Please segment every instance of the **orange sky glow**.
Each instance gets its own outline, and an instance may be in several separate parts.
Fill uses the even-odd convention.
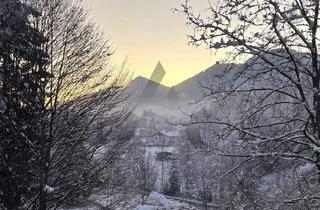
[[[173,8],[178,8],[184,0],[86,0],[92,17],[101,27],[106,34],[106,38],[111,40],[112,46],[115,53],[112,58],[112,63],[119,65],[127,58],[127,65],[134,74],[134,76],[143,76],[149,78],[158,61],[161,61],[166,71],[162,84],[169,86],[176,85],[184,80],[193,76],[209,67],[224,57],[224,52],[219,52],[215,53],[205,48],[204,46],[196,48],[189,45],[187,35],[191,30],[185,23],[185,17],[176,13],[171,12]],[[201,10],[208,7],[208,0],[193,0],[194,8]]]

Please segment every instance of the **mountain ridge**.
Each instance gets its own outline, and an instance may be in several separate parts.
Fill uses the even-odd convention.
[[[156,94],[153,97],[160,101],[166,100],[170,92],[175,91],[179,100],[183,100],[192,101],[197,100],[203,96],[207,92],[201,86],[210,86],[214,84],[218,79],[219,81],[221,76],[228,67],[238,66],[237,64],[229,63],[231,64],[225,63],[217,63],[213,65],[193,76],[181,82],[174,86],[170,87],[146,78],[142,76],[136,77],[131,83],[129,89],[134,90],[134,92],[142,92],[148,82],[151,82],[158,86]]]

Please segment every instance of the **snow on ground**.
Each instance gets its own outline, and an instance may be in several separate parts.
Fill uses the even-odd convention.
[[[161,194],[154,192],[153,192],[143,201],[144,203],[145,204],[140,204],[133,210],[188,210],[195,209],[195,208],[185,203],[181,203],[181,202],[169,199],[165,196]]]
[[[169,199],[165,196],[161,194],[154,192],[153,191],[150,195],[142,200],[141,199],[140,195],[136,195],[131,198],[133,199],[129,199],[122,202],[118,204],[115,208],[115,210],[191,210],[198,209],[185,203]],[[87,207],[63,209],[60,210],[97,210],[101,209],[101,208],[93,206],[87,206]],[[102,205],[103,207],[103,203],[99,203]]]
[[[158,207],[154,205],[139,205],[134,209],[137,210],[158,210]]]
[[[178,209],[182,207],[183,205],[177,202],[173,201],[170,200],[165,197],[165,196],[155,192],[152,192],[149,196],[149,198],[156,201],[162,205],[165,209]]]

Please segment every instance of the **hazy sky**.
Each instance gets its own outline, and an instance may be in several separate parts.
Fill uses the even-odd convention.
[[[210,66],[220,59],[222,56],[218,54],[216,55],[209,50],[204,48],[205,46],[197,48],[188,45],[187,33],[192,30],[185,25],[185,16],[172,13],[171,9],[180,7],[183,0],[87,0],[94,20],[102,27],[106,35],[112,42],[113,49],[115,50],[115,54],[112,59],[113,64],[121,64],[124,59],[128,56],[128,64],[136,76],[141,75],[149,78],[159,59],[161,61],[167,73],[162,83],[169,86],[174,85],[194,75]],[[192,0],[198,9],[206,8],[209,0]]]

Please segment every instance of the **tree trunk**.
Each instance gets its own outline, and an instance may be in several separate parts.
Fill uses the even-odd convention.
[[[316,151],[315,153],[316,163],[318,178],[318,182],[320,185],[320,152]]]
[[[40,190],[39,188],[40,191],[39,194],[40,192],[39,197],[39,210],[46,210],[47,208],[47,198],[45,188],[45,178],[43,175],[41,178]]]

